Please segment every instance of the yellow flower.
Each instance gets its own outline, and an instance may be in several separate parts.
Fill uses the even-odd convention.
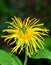
[[[45,28],[44,28],[44,26],[43,26],[44,24],[42,23],[39,24],[39,19],[33,18],[33,19],[30,19],[30,17],[26,18],[22,21],[22,19],[21,18],[18,18],[15,15],[14,18],[11,18],[12,19],[12,22],[6,22],[11,25],[10,26],[8,26],[8,29],[4,29],[3,32],[8,32],[10,34],[1,37],[4,37],[5,39],[4,41],[7,41],[7,43],[9,43],[10,45],[16,44],[14,48],[12,48],[12,52],[17,52],[19,48],[19,54],[25,48],[25,50],[28,55],[30,53],[30,54],[33,54],[37,52],[38,49],[44,49],[44,38],[42,36],[47,35],[47,34],[49,30]],[[10,43],[11,39],[13,39],[14,38],[13,42]],[[8,40],[8,41],[7,40]]]

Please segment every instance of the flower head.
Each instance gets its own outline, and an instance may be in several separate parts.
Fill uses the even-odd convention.
[[[8,32],[10,34],[3,36],[6,39],[4,41],[7,41],[7,43],[10,43],[10,45],[16,44],[16,46],[14,48],[12,48],[12,52],[17,52],[19,48],[19,54],[23,50],[24,47],[27,54],[31,53],[30,54],[36,53],[38,49],[44,49],[44,38],[42,36],[47,35],[48,31],[50,31],[48,29],[44,28],[44,26],[43,26],[44,24],[43,23],[39,23],[39,19],[33,18],[33,19],[30,19],[30,17],[26,18],[22,21],[22,19],[21,18],[18,18],[15,15],[14,18],[11,18],[12,19],[12,22],[6,22],[11,25],[10,26],[8,26],[8,29],[4,29],[3,32]],[[14,41],[10,43],[10,40],[14,38]],[[7,40],[8,40],[8,41]]]

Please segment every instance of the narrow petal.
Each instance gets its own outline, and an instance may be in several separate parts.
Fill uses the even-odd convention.
[[[17,24],[14,18],[11,18],[13,21],[16,26]]]
[[[35,25],[32,27],[39,26],[43,26],[45,24],[43,23]]]
[[[38,19],[34,18],[29,21],[29,25],[32,26],[37,20]]]
[[[16,18],[16,16],[14,16],[15,19],[19,26],[22,27],[22,21],[20,21],[20,18]]]
[[[28,22],[30,18],[29,16],[26,21],[25,27],[26,25],[27,27]]]
[[[37,51],[36,46],[36,45],[35,41],[32,39],[30,40],[32,40],[32,44],[34,48],[36,54]]]
[[[44,42],[36,36],[33,37],[39,42],[43,49],[44,49],[44,44],[43,46]]]
[[[14,29],[16,30],[10,29],[4,29],[3,32],[14,33],[18,33],[18,30]]]
[[[20,28],[13,23],[14,22],[11,23],[9,22],[5,22],[11,25],[12,26],[14,26],[12,27],[17,29]]]

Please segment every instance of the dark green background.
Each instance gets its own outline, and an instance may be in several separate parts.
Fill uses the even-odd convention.
[[[51,52],[51,0],[0,0],[0,34],[1,35],[2,35],[3,35],[2,30],[8,26],[9,25],[7,25],[4,23],[11,20],[9,19],[15,15],[18,17],[21,17],[23,20],[25,17],[29,17],[28,16],[32,18],[34,17],[39,18],[41,22],[44,22],[46,29],[47,27],[50,31],[49,32],[49,37],[46,37],[45,40],[46,46],[45,47],[49,49]],[[30,59],[29,57],[28,61],[28,65],[32,65],[30,64],[35,65],[43,65],[48,64],[46,65],[51,65],[51,60],[45,59],[38,59],[40,60]],[[3,39],[1,39],[1,37],[0,35],[0,38],[0,48],[2,49],[6,49],[4,50],[9,51],[10,48],[4,43]],[[19,56],[18,54],[19,57],[22,61],[23,63],[24,59],[24,52],[22,52]],[[16,55],[17,55],[17,54],[16,53]]]

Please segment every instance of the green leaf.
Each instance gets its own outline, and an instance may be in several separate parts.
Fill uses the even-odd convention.
[[[3,50],[0,50],[0,64],[3,65],[22,65],[22,63],[19,59],[18,57],[13,54],[9,52],[9,53]]]
[[[39,50],[39,51],[36,55],[32,55],[31,58],[39,59],[42,58],[51,59],[51,52],[49,50],[45,49],[43,50]]]
[[[45,47],[49,50],[51,51],[51,37],[46,37],[45,40]]]

